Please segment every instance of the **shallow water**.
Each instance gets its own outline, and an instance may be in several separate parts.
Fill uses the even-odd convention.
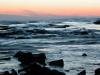
[[[55,69],[63,70],[66,74],[67,75],[75,75],[84,69],[87,71],[87,75],[92,75],[94,74],[94,70],[100,67],[100,30],[100,25],[96,25],[91,23],[92,22],[69,22],[65,21],[67,22],[63,22],[55,24],[50,25],[48,22],[43,22],[20,24],[13,24],[9,25],[10,28],[4,32],[5,31],[1,30],[0,33],[7,33],[6,34],[7,36],[2,35],[0,34],[0,59],[4,58],[5,57],[9,57],[13,58],[9,61],[10,60],[0,60],[0,71],[9,70],[10,70],[13,68],[17,70],[19,67],[20,69],[19,64],[20,64],[17,60],[12,57],[15,53],[21,50],[24,51],[35,53],[43,52],[46,53],[47,59],[48,57],[47,61],[49,61],[59,59],[64,59],[64,65],[65,63],[64,70],[62,69],[57,68]],[[85,57],[82,57],[82,54],[85,53],[89,56]],[[63,25],[69,25],[69,27],[60,27]],[[86,31],[86,33],[80,33],[83,32]],[[12,33],[13,31],[13,35]]]

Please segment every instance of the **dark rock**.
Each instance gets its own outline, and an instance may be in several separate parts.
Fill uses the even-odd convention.
[[[51,75],[65,75],[65,73],[57,71],[58,70],[52,70],[51,73]]]
[[[100,24],[100,20],[96,21],[95,20],[94,24]]]
[[[33,54],[30,52],[26,53],[22,52],[19,52],[15,54],[14,57],[18,58],[18,60],[22,63],[20,64],[26,65],[31,63],[36,62],[40,64],[45,65],[46,55],[43,53],[37,54]]]
[[[83,53],[82,56],[87,56],[87,54],[85,53]]]
[[[18,75],[16,71],[13,69],[11,71],[11,75]]]
[[[62,28],[71,27],[68,25],[57,25],[53,27],[57,28]]]
[[[23,75],[65,75],[65,74],[56,70],[50,70],[49,68],[40,66],[40,65],[36,63],[33,63],[31,64],[25,68],[21,70],[19,70],[19,73],[23,71],[25,71],[25,74]]]
[[[43,53],[39,53],[41,54],[33,54],[33,59],[34,61],[39,63],[45,65],[46,55]]]
[[[12,75],[7,71],[6,71],[2,74],[5,75]]]
[[[79,73],[76,75],[86,75],[86,71],[84,70]]]
[[[51,66],[55,66],[62,67],[64,66],[64,62],[63,59],[58,60],[49,62],[50,67]]]
[[[23,55],[23,53],[24,52],[20,51],[18,52],[13,56],[17,58]]]
[[[18,61],[20,61],[22,65],[26,65],[32,63],[33,63],[34,59],[33,61],[33,57],[32,53],[28,52],[29,53],[19,52],[17,54],[16,53],[14,57],[18,58]]]
[[[86,31],[81,31],[80,34],[83,35],[88,35],[88,32]]]
[[[100,75],[100,68],[99,68],[95,70],[95,75]]]

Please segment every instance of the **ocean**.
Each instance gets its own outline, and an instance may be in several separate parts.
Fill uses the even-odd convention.
[[[3,71],[10,70],[13,68],[17,70],[22,67],[19,66],[20,63],[17,60],[13,58],[13,56],[16,52],[21,51],[36,53],[46,53],[47,59],[47,61],[55,60],[59,59],[63,59],[65,64],[63,70],[62,68],[50,67],[62,71],[63,71],[67,74],[65,75],[75,75],[81,71],[85,69],[87,71],[87,75],[94,75],[94,70],[100,67],[100,25],[98,25],[92,23],[100,18],[94,18],[88,17],[90,18],[74,18],[60,19],[45,21],[32,21],[22,22],[4,21],[0,22],[0,69],[1,73]],[[85,53],[88,55],[85,57],[83,57],[82,54]],[[11,58],[11,60],[3,60],[6,58]]]

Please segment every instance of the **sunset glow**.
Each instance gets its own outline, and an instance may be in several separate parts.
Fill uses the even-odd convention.
[[[24,15],[30,15],[34,14],[45,15],[53,15],[68,16],[100,16],[100,0],[0,0],[0,14],[9,14]]]

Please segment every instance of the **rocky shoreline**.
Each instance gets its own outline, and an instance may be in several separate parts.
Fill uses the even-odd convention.
[[[16,53],[13,57],[20,62],[20,65],[22,68],[18,70],[16,70],[12,68],[12,70],[10,71],[5,71],[1,73],[0,74],[1,75],[66,75],[65,72],[67,71],[64,71],[62,72],[55,69],[50,69],[52,68],[46,66],[49,65],[49,66],[53,67],[51,66],[55,67],[59,67],[63,69],[64,65],[64,63],[63,59],[56,60],[54,61],[46,62],[47,59],[45,53],[32,54],[31,52],[24,52],[20,51]],[[96,68],[94,75],[100,75],[100,68],[98,68],[97,70]],[[87,75],[86,72],[86,70],[84,70],[82,71],[76,75]],[[82,56],[84,56],[82,57],[87,56],[87,54],[86,55],[84,52]],[[68,70],[67,72],[69,72]]]

